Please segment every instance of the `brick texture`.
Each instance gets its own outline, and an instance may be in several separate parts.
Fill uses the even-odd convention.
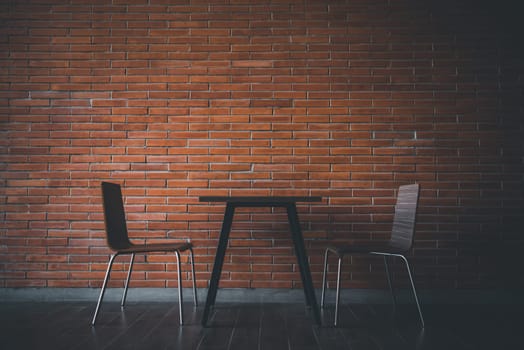
[[[420,209],[412,260],[419,288],[491,288],[499,285],[501,275],[510,286],[519,279],[518,260],[507,259],[507,250],[520,244],[524,222],[524,63],[521,38],[510,7],[506,18],[502,8],[464,1],[310,0],[212,0],[96,0],[7,0],[0,3],[0,207],[0,287],[100,287],[110,251],[105,246],[101,206],[100,181],[122,183],[131,238],[149,242],[190,237],[195,243],[199,287],[207,287],[224,208],[219,204],[199,203],[198,195],[273,194],[322,195],[323,203],[298,206],[316,286],[320,284],[323,246],[331,239],[376,240],[387,238],[397,185],[414,182],[421,183]],[[284,213],[279,209],[256,209],[237,212],[220,286],[294,288],[301,286]],[[176,283],[173,255],[152,255],[138,258],[132,285],[148,287],[173,287]],[[364,288],[384,286],[382,261],[365,257],[354,257],[344,273],[348,285]],[[113,286],[122,286],[127,262],[119,259],[114,272]],[[400,284],[406,282],[399,263],[394,266]],[[184,279],[191,277],[185,265]]]

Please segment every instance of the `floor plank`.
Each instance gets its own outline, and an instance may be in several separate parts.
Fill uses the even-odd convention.
[[[333,310],[331,305],[322,311],[323,325],[319,327],[312,322],[310,311],[303,304],[224,303],[216,306],[210,316],[208,327],[201,327],[202,307],[194,307],[188,303],[184,305],[185,325],[180,327],[178,316],[178,306],[174,303],[131,303],[122,309],[118,303],[104,303],[96,327],[89,326],[95,303],[75,302],[25,302],[21,303],[0,303],[0,330],[2,349],[33,349],[96,350],[135,349],[234,350],[252,349],[261,350],[410,350],[430,350],[435,349],[460,350],[507,349],[522,348],[521,331],[523,324],[523,305],[423,305],[426,327],[421,329],[417,312],[407,305],[401,305],[396,312],[389,305],[343,305],[341,309],[339,327],[333,327]]]

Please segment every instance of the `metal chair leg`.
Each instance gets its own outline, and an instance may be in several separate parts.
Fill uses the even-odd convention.
[[[338,318],[339,312],[340,297],[341,285],[341,271],[343,256],[338,256],[337,279],[336,290],[335,309],[334,326],[337,326],[339,317]],[[324,265],[323,278],[322,287],[321,304],[321,308],[323,308],[325,303],[325,298],[327,283],[327,273],[328,261],[330,250],[326,248],[324,259]]]
[[[415,287],[412,276],[410,268],[408,261],[405,256],[401,255],[399,255],[404,261],[405,262],[411,284],[412,289],[415,299],[417,307],[421,321],[422,327],[423,329],[425,326],[425,324],[420,305],[419,301]]]
[[[106,288],[109,278],[112,267],[114,260],[118,254],[114,254],[110,256],[110,258],[104,280],[98,300],[91,324],[93,326],[95,325],[96,321],[99,311],[101,303],[105,293]]]
[[[181,269],[180,262],[180,253],[176,250],[175,253],[177,261],[178,285],[178,289],[179,309],[179,313],[180,325],[183,325],[183,306],[182,285]]]
[[[131,255],[130,264],[127,277],[121,302],[121,303],[122,308],[125,304],[130,279],[132,271],[133,263],[134,263],[135,253],[132,253]]]
[[[193,293],[194,305],[197,306],[198,306],[197,294],[196,279],[195,268],[194,260],[194,256],[192,248],[189,248],[190,252],[191,266],[192,271],[193,287]]]
[[[325,250],[324,259],[323,276],[322,285],[321,302],[320,307],[324,309],[325,297],[326,290],[327,284],[328,261],[329,253],[329,248]]]
[[[396,306],[397,304],[396,300],[396,296],[393,288],[391,276],[389,266],[388,260],[388,256],[384,255],[383,257],[384,261],[387,278],[388,284],[390,291],[394,307],[394,310],[396,310]]]
[[[339,257],[338,262],[337,281],[336,292],[335,311],[335,315],[334,326],[337,326],[338,323],[339,313],[340,292],[341,276],[342,257]]]

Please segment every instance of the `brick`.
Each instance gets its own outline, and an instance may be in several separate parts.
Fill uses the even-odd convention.
[[[521,224],[522,192],[522,52],[503,38],[505,32],[485,23],[496,18],[465,24],[462,15],[476,16],[475,11],[461,4],[410,7],[405,4],[370,6],[357,3],[320,5],[309,2],[288,4],[251,2],[176,5],[164,1],[98,2],[89,6],[54,4],[52,0],[44,4],[23,3],[11,8],[8,35],[0,39],[5,65],[0,70],[0,119],[4,121],[0,139],[3,207],[2,287],[100,287],[109,251],[105,246],[99,188],[100,181],[116,181],[123,185],[131,234],[137,241],[158,241],[183,235],[195,238],[200,287],[207,287],[223,213],[223,205],[199,203],[199,194],[321,194],[323,203],[299,205],[316,285],[320,284],[322,247],[329,238],[386,238],[397,185],[417,181],[423,188],[415,253],[416,271],[432,271],[430,276],[418,282],[424,287],[491,287],[498,281],[482,255],[460,247],[478,245],[479,240],[514,238]],[[245,288],[301,288],[283,212],[254,209],[237,211],[222,286]],[[175,287],[173,256],[160,255],[136,263],[136,287]],[[375,264],[358,258],[346,286],[367,288],[378,286],[384,273],[374,273]],[[126,264],[118,264],[114,286],[122,286]],[[185,265],[183,280],[191,278]]]

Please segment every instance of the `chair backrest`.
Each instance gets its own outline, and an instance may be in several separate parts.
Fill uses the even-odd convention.
[[[108,246],[114,250],[119,250],[128,248],[131,244],[129,240],[126,222],[125,212],[123,202],[121,188],[119,184],[106,182],[101,183],[102,192],[104,213],[104,218],[106,230],[106,237]]]
[[[400,251],[406,251],[410,249],[412,245],[415,226],[419,192],[419,184],[413,184],[409,185],[404,185],[399,187],[393,222],[392,232],[390,240],[390,246]]]

